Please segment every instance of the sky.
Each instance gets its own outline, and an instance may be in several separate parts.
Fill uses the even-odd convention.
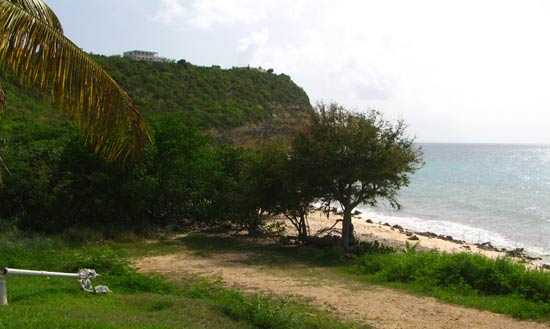
[[[515,143],[550,144],[550,8],[550,1],[464,0],[376,0],[44,0],[60,18],[66,36],[86,51],[106,55],[118,55],[129,50],[146,50],[158,52],[160,56],[206,66],[217,65],[227,68],[238,66],[273,68],[275,73],[286,73],[308,93],[312,104],[335,101],[353,111],[379,110],[390,120],[404,119],[409,127],[409,133],[422,142]]]

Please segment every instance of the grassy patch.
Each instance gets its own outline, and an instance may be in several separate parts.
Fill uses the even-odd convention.
[[[365,255],[355,260],[354,264],[347,267],[347,271],[355,274],[365,280],[375,283],[385,283],[417,293],[436,297],[445,301],[506,314],[522,319],[532,319],[544,321],[550,320],[550,273],[538,270],[530,270],[521,264],[514,263],[507,259],[492,259],[479,255],[465,253],[449,254],[433,252],[424,253],[389,254],[379,255]]]
[[[68,247],[62,240],[41,236],[19,236],[0,238],[0,266],[40,270],[75,272],[79,267],[95,268],[102,276],[93,281],[94,285],[101,284],[108,285],[114,293],[106,295],[93,295],[82,292],[75,279],[19,276],[9,276],[7,281],[9,306],[0,308],[0,328],[236,328],[353,328],[357,326],[338,323],[321,313],[287,299],[277,300],[260,295],[247,296],[238,290],[224,289],[219,282],[200,279],[189,280],[184,287],[167,282],[162,276],[138,274],[128,263],[128,252],[121,245]],[[182,247],[181,242],[153,244],[140,242],[134,245],[133,253],[163,253]]]

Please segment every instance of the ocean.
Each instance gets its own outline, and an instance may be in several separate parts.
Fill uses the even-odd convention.
[[[398,224],[406,228],[417,231],[429,231],[473,243],[491,242],[494,246],[504,248],[523,248],[531,255],[542,257],[546,263],[550,261],[550,145],[471,144],[421,144],[424,154],[425,166],[411,177],[411,184],[401,190],[398,199],[402,207],[397,211],[383,203],[374,208],[365,206],[356,208],[363,213],[360,217],[393,224]]]

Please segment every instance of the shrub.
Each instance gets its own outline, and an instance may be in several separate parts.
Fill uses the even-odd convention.
[[[395,253],[395,249],[378,242],[377,240],[371,242],[365,241],[361,241],[357,240],[355,241],[359,241],[354,245],[352,250],[354,255],[361,256],[367,254],[388,254]]]
[[[429,289],[437,287],[489,296],[518,296],[528,301],[550,303],[550,274],[539,270],[531,270],[520,264],[514,263],[508,259],[490,259],[484,256],[465,253],[451,254],[432,252],[424,253],[391,254],[377,255],[365,255],[359,259],[355,267],[356,271],[364,274],[373,275],[378,280],[390,282],[415,282]]]

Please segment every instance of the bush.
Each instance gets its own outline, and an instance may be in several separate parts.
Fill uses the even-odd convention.
[[[550,303],[550,274],[539,270],[526,269],[524,265],[515,263],[507,259],[490,259],[484,256],[465,253],[450,254],[433,252],[420,253],[381,255],[365,255],[359,259],[355,267],[357,272],[374,276],[378,280],[390,282],[411,282],[419,284],[428,289],[438,287],[488,296],[519,296],[523,299],[535,302]]]
[[[353,254],[357,256],[361,256],[367,254],[388,254],[395,253],[395,249],[378,242],[377,240],[371,242],[365,241],[361,241],[357,240],[355,241],[359,241],[354,245],[352,250]]]

